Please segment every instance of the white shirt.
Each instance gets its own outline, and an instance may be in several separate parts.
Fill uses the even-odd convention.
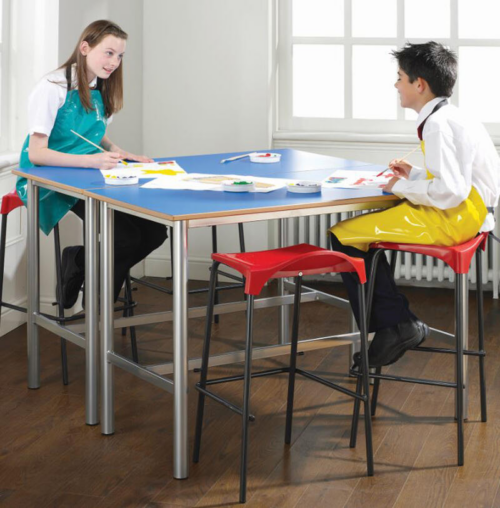
[[[421,110],[417,120],[417,127],[428,117],[423,130],[422,136],[425,143],[425,166],[434,177],[431,181],[426,179],[426,170],[416,167],[412,167],[409,180],[401,179],[393,186],[393,193],[399,197],[408,199],[412,203],[443,209],[455,208],[468,197],[472,186],[476,189],[487,207],[495,207],[498,203],[500,184],[500,159],[493,143],[485,128],[481,123],[465,114],[454,106],[449,104],[441,108],[429,117],[434,108],[444,97],[430,100]],[[494,226],[494,217],[489,213],[480,231],[491,231]]]
[[[37,84],[30,95],[28,101],[28,124],[29,134],[39,133],[49,136],[53,128],[58,111],[64,104],[66,100],[67,90],[66,72],[65,69],[58,69],[43,77]],[[72,71],[72,88],[77,89],[76,67],[73,64]],[[96,87],[97,81],[97,76],[93,81],[88,84],[90,88]],[[112,116],[107,119],[108,126],[112,119]]]

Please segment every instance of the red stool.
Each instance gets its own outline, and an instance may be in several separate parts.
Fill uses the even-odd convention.
[[[448,387],[456,389],[456,411],[458,442],[458,466],[464,465],[464,441],[463,431],[464,409],[463,404],[464,386],[463,355],[475,356],[479,358],[480,391],[481,405],[481,418],[484,423],[487,419],[485,378],[484,363],[485,353],[484,346],[483,300],[482,273],[482,253],[485,249],[488,233],[482,233],[474,238],[460,245],[448,247],[412,244],[401,244],[385,242],[373,244],[369,247],[380,250],[374,254],[368,289],[368,310],[371,306],[377,265],[381,255],[387,250],[392,250],[391,264],[394,269],[398,251],[427,255],[437,258],[445,262],[455,272],[455,320],[456,324],[455,335],[456,349],[417,346],[414,350],[418,351],[451,354],[456,354],[456,379],[454,383],[448,382],[411,378],[381,374],[381,368],[377,368],[375,374],[371,375],[375,380],[372,398],[372,415],[375,414],[380,381],[382,379]],[[468,293],[468,273],[472,258],[476,253],[477,289],[478,333],[479,350],[464,350],[463,338],[468,319],[467,297]],[[359,403],[356,402],[353,419],[352,438],[355,444]]]
[[[367,335],[364,286],[366,281],[364,260],[352,258],[345,254],[305,244],[267,251],[229,254],[212,254],[213,263],[211,273],[200,381],[196,386],[199,394],[193,462],[199,462],[205,395],[213,399],[242,416],[242,434],[240,480],[240,503],[246,502],[246,485],[248,434],[248,422],[256,419],[249,413],[250,387],[250,377],[259,377],[285,372],[289,373],[288,395],[285,440],[288,445],[291,441],[293,404],[295,377],[297,373],[330,387],[364,402],[364,409],[366,433],[367,468],[369,477],[373,475],[373,459],[369,386],[367,346]],[[302,276],[330,272],[355,272],[359,279],[360,314],[363,318],[360,323],[363,391],[354,392],[296,367],[300,302]],[[212,319],[214,311],[214,297],[218,267],[222,263],[241,273],[245,281],[245,293],[247,297],[245,362],[244,375],[207,380]],[[251,373],[254,299],[269,279],[296,276],[290,362],[289,367],[259,372]],[[243,409],[207,390],[207,386],[237,380],[244,380]]]

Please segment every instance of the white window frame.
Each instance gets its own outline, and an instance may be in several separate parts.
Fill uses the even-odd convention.
[[[9,101],[9,71],[10,49],[9,45],[10,35],[9,29],[10,25],[9,21],[10,17],[10,0],[2,0],[2,35],[0,45],[0,97],[0,152],[5,152],[9,146],[9,137],[8,133],[9,125],[10,106]]]
[[[405,111],[400,105],[397,96],[397,120],[352,119],[352,46],[357,45],[391,45],[401,49],[407,41],[414,43],[425,43],[430,39],[404,38],[404,0],[397,0],[397,36],[389,38],[367,38],[353,37],[351,33],[352,17],[351,0],[344,0],[344,37],[292,37],[292,0],[280,0],[278,11],[278,123],[278,132],[289,132],[309,134],[315,132],[331,132],[344,134],[347,140],[359,136],[378,138],[414,134],[416,123],[412,120],[405,120]],[[293,44],[340,44],[344,46],[344,92],[345,114],[343,119],[293,117]],[[450,0],[450,37],[432,39],[449,47],[458,54],[459,47],[500,47],[500,39],[458,39],[458,0]],[[484,123],[490,133],[500,144],[500,123]],[[459,107],[458,94],[460,80],[459,76],[450,101]],[[396,81],[396,66],[393,80]]]

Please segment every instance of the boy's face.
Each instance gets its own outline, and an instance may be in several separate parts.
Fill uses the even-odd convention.
[[[409,108],[417,110],[421,98],[421,94],[419,92],[419,80],[417,79],[412,83],[410,83],[408,75],[401,69],[398,69],[398,78],[394,86],[397,89],[400,96],[400,103],[403,108]]]

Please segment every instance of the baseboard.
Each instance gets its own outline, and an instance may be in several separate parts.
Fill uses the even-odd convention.
[[[12,309],[4,308],[1,313],[0,337],[5,335],[20,326],[26,323],[26,314]],[[27,302],[26,297],[9,303],[22,307],[26,307]]]

